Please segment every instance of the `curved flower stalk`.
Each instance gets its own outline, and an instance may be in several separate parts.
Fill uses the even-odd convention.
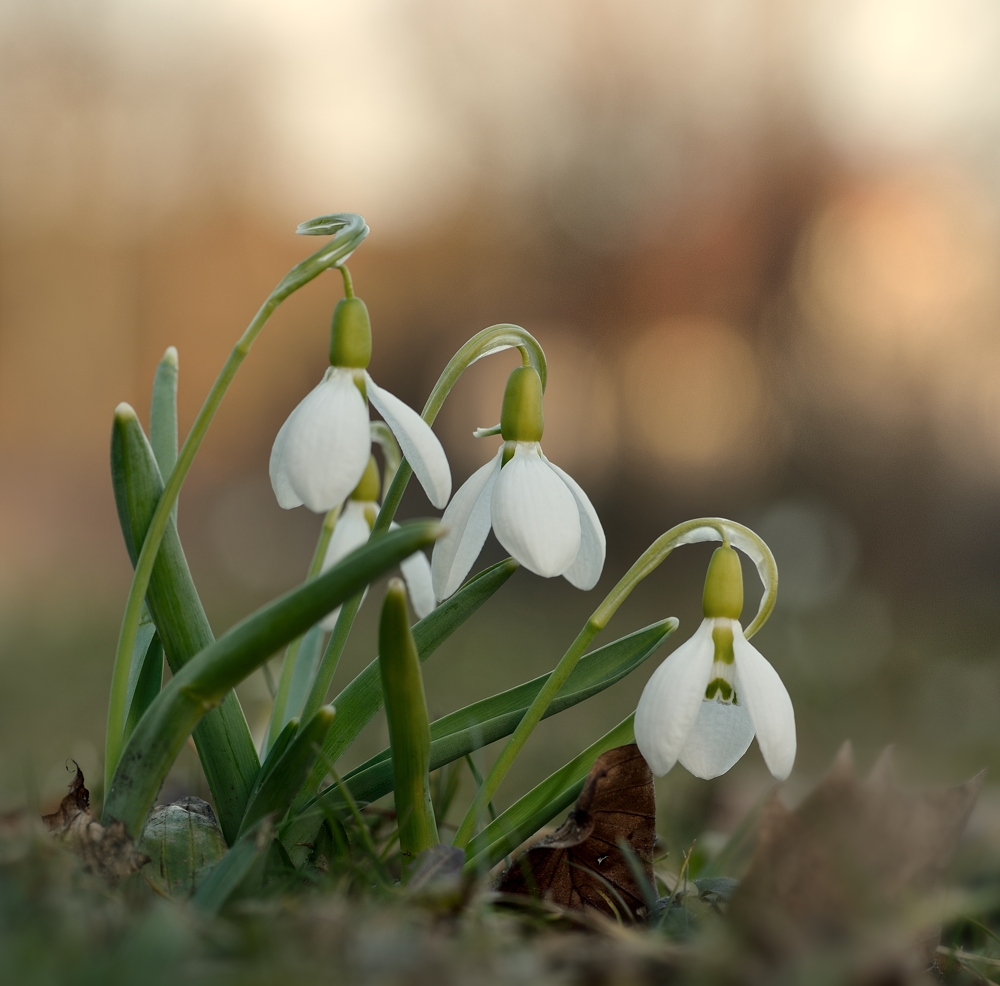
[[[656,775],[666,774],[678,761],[694,775],[706,779],[724,774],[744,755],[756,734],[763,758],[773,776],[782,781],[791,773],[796,751],[794,711],[788,693],[772,665],[746,640],[739,622],[743,604],[742,574],[737,553],[727,542],[714,553],[706,579],[703,604],[704,620],[694,635],[663,662],[649,680],[638,703],[635,719],[635,741]]]
[[[367,542],[378,513],[380,488],[377,464],[372,456],[360,482],[344,506],[330,540],[322,565],[322,571],[326,571],[352,552]],[[430,562],[421,550],[400,562],[400,567],[412,604],[419,619],[427,616],[436,606],[431,581]],[[321,621],[320,625],[324,630],[333,631],[341,609],[339,605]],[[391,528],[399,527],[394,522]]]
[[[269,474],[280,507],[288,509],[303,505],[316,512],[325,512],[343,501],[360,482],[369,460],[372,439],[366,398],[385,419],[432,504],[440,509],[447,504],[451,491],[451,473],[443,448],[430,427],[413,409],[374,382],[367,370],[371,355],[371,327],[365,302],[354,296],[348,272],[341,266],[347,295],[336,307],[331,327],[330,364],[321,382],[295,407],[277,434],[270,457]]]
[[[449,531],[433,551],[432,568],[435,596],[440,600],[449,597],[462,583],[479,554],[492,526],[499,542],[525,568],[543,577],[563,576],[577,588],[589,590],[597,583],[603,568],[607,545],[602,525],[588,497],[574,479],[544,456],[540,445],[543,429],[541,378],[529,365],[513,370],[505,392],[500,430],[505,441],[492,460],[474,473],[458,491],[441,519]]]

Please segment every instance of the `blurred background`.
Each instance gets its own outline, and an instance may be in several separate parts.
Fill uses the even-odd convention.
[[[1000,332],[1000,8],[986,0],[755,0],[369,0],[366,4],[312,0],[3,0],[0,6],[0,782],[3,804],[60,794],[67,756],[97,779],[113,648],[130,574],[113,503],[106,458],[113,407],[126,399],[146,418],[153,369],[167,344],[179,347],[182,435],[236,337],[283,272],[317,245],[292,235],[297,222],[326,211],[362,212],[373,232],[350,266],[375,324],[374,377],[419,409],[449,355],[472,333],[499,320],[520,323],[540,339],[551,361],[544,449],[591,493],[609,536],[606,576],[590,595],[521,572],[426,665],[431,709],[436,715],[551,668],[588,613],[653,537],[690,516],[723,514],[756,528],[774,548],[782,578],[776,614],[756,641],[786,681],[798,714],[800,753],[791,789],[811,783],[847,737],[864,765],[892,741],[911,779],[950,782],[997,761],[1000,750]],[[316,515],[277,508],[267,478],[267,457],[280,422],[323,373],[330,311],[342,292],[338,276],[325,275],[288,301],[264,331],[226,399],[180,498],[180,531],[216,633],[303,577],[319,526]],[[682,628],[650,665],[596,700],[544,724],[501,800],[555,768],[629,712],[654,664],[698,625],[707,546],[675,554],[615,618],[614,636],[671,614]],[[496,449],[470,431],[496,422],[510,353],[477,364],[454,391],[437,423],[459,484]],[[756,746],[732,774],[710,785],[675,771],[663,786],[669,825],[725,827],[768,786]],[[375,594],[365,606],[335,688],[374,655]],[[268,695],[260,675],[240,690],[255,734],[263,731]],[[374,722],[353,759],[380,748],[386,727]],[[200,785],[191,753],[170,783]],[[432,512],[414,484],[402,514]]]

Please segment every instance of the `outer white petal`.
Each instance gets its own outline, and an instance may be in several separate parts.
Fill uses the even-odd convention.
[[[348,500],[343,512],[337,522],[330,540],[321,570],[326,571],[350,553],[366,543],[370,535],[370,530],[364,508],[369,505],[360,501]],[[319,623],[323,630],[331,631],[335,626],[340,610],[339,605]]]
[[[441,522],[448,530],[434,545],[431,564],[434,592],[437,599],[442,600],[452,595],[462,583],[479,554],[489,533],[491,522],[490,504],[497,477],[500,471],[503,445],[494,458],[470,476],[457,492],[445,511]]]
[[[269,469],[274,490],[281,506],[290,507],[303,503],[313,511],[324,512],[344,500],[360,480],[370,453],[369,419],[365,402],[355,385],[350,371],[331,368],[317,387],[312,390],[294,410],[280,431],[273,446]]]
[[[281,426],[273,444],[272,450],[269,462],[269,473],[273,489],[280,507],[284,509],[290,509],[301,506],[303,502],[292,486],[284,466],[284,457],[289,433],[296,415],[303,402],[300,402]]]
[[[491,509],[493,528],[498,540],[515,559],[531,571],[543,577],[561,576],[571,566],[579,553],[581,541],[580,509],[569,487],[541,457],[537,443],[518,443],[514,455],[500,472],[493,495]]]
[[[778,674],[766,659],[746,640],[738,623],[733,621],[737,695],[746,707],[754,726],[762,755],[772,775],[779,780],[784,780],[791,772],[796,752],[796,737],[794,713],[790,697]]]
[[[581,529],[581,539],[579,551],[573,562],[563,575],[573,586],[583,590],[589,590],[595,586],[601,575],[606,555],[606,538],[597,513],[586,494],[575,480],[563,470],[551,462],[543,455],[543,459],[566,484],[576,500],[579,510]]]
[[[440,441],[420,415],[398,398],[375,384],[370,375],[366,374],[368,398],[383,417],[398,440],[402,451],[433,505],[440,509],[445,507],[451,494],[452,480],[448,461]]]
[[[405,580],[411,601],[418,618],[424,618],[436,608],[436,600],[432,583],[431,567],[426,555],[422,551],[418,551],[401,562],[399,567]]]
[[[714,699],[702,701],[695,723],[678,758],[680,763],[690,772],[700,778],[709,779],[725,773],[745,754],[754,737],[754,728],[745,704],[725,704]]]
[[[714,644],[712,638],[713,620],[705,619],[693,636],[669,656],[651,676],[640,698],[635,715],[635,741],[656,776],[663,776],[674,766],[699,715],[714,658]]]

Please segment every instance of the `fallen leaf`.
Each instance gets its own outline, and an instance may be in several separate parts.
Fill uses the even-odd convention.
[[[645,906],[645,897],[618,842],[625,839],[639,862],[649,887],[653,887],[652,859],[655,836],[655,795],[651,771],[634,743],[607,751],[594,763],[575,806],[561,827],[527,850],[498,880],[498,892],[542,897],[569,908],[596,911],[634,921],[636,913]]]
[[[766,953],[778,958],[818,947],[842,946],[873,939],[890,928],[920,945],[920,951],[928,957],[936,943],[937,929],[912,927],[913,906],[938,888],[976,801],[985,771],[960,786],[916,795],[897,788],[889,752],[882,755],[866,782],[856,780],[850,745],[844,744],[825,780],[792,812],[774,796],[762,815],[758,844],[748,872],[733,897],[729,914],[737,926]]]
[[[115,822],[104,828],[90,813],[90,798],[81,768],[73,761],[77,771],[67,793],[56,812],[42,816],[42,822],[58,841],[81,857],[87,869],[99,875],[114,887],[126,876],[138,870],[148,861],[149,857],[137,851],[133,840],[127,833],[123,823]]]

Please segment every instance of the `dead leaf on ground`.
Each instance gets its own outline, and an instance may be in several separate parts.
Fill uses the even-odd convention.
[[[510,866],[497,883],[498,892],[542,897],[569,908],[596,911],[630,921],[645,904],[645,898],[618,843],[623,839],[630,845],[651,888],[653,884],[652,860],[655,837],[655,795],[651,771],[634,743],[608,751],[594,763],[575,806],[562,826],[555,832],[539,841]]]
[[[115,822],[106,828],[95,820],[90,811],[90,798],[81,768],[74,762],[76,773],[67,793],[56,812],[42,816],[42,822],[58,841],[81,857],[87,868],[115,886],[126,876],[142,867],[150,858],[136,851],[133,840],[127,833],[123,823]]]
[[[774,796],[761,818],[758,846],[747,874],[733,897],[730,914],[737,926],[768,954],[777,957],[818,947],[848,945],[891,929],[904,932],[912,916],[907,909],[938,888],[978,796],[985,771],[960,786],[918,794],[901,791],[896,784],[889,751],[882,755],[865,782],[856,780],[850,744],[844,744],[825,780],[792,812]],[[908,933],[927,956],[936,944],[937,929],[911,927]]]

